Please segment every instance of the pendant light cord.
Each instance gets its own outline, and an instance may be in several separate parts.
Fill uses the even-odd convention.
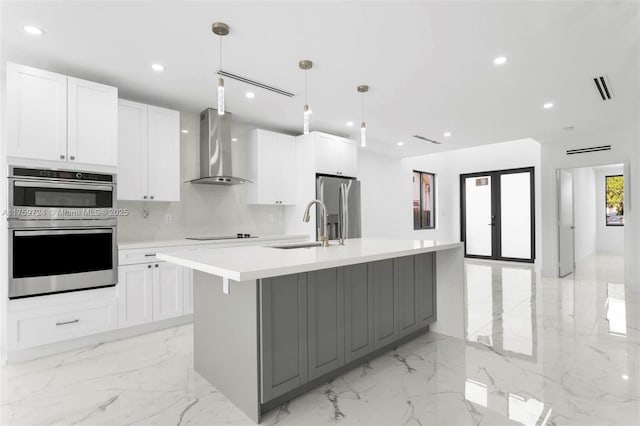
[[[222,70],[222,38],[223,37],[219,36],[219,70]]]
[[[305,70],[305,105],[308,105],[308,70]]]

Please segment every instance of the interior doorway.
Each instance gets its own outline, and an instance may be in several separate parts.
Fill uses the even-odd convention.
[[[557,216],[558,236],[558,277],[565,277],[575,272],[576,264],[581,261],[588,260],[589,256],[602,255],[624,256],[624,164],[611,164],[598,166],[557,170],[558,206]]]
[[[535,212],[534,167],[523,168],[466,174],[460,175],[461,217],[461,238],[465,245],[465,257],[486,259],[515,261],[533,263],[535,259]]]

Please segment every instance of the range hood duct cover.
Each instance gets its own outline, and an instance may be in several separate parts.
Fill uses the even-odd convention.
[[[223,116],[219,116],[217,110],[209,108],[200,113],[200,178],[191,180],[192,183],[202,184],[223,185],[232,185],[252,182],[243,178],[233,176],[232,169],[231,113],[226,112]]]

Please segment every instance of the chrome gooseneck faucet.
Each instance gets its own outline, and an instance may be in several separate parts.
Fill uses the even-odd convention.
[[[322,210],[323,226],[323,234],[318,236],[318,241],[321,241],[323,247],[329,247],[328,222],[327,211],[326,207],[322,201],[316,199],[309,202],[305,210],[303,217],[303,222],[309,222],[310,218],[310,209],[313,204],[319,204]]]

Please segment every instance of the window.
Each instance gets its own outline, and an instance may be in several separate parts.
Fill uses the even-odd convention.
[[[606,226],[624,226],[624,177],[621,175],[616,175],[614,176],[605,176],[605,182],[606,192],[605,196],[606,210]]]
[[[414,229],[435,229],[435,175],[432,173],[413,171],[413,215]]]

